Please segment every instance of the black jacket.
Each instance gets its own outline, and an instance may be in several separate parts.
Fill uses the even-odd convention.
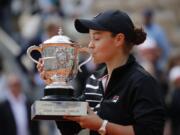
[[[165,118],[165,112],[163,100],[162,95],[162,91],[159,85],[155,79],[148,73],[136,62],[134,57],[131,54],[126,65],[114,69],[105,92],[103,91],[102,82],[98,79],[108,73],[105,68],[91,76],[87,82],[85,91],[84,92],[80,99],[85,100],[89,102],[91,107],[94,107],[94,111],[97,111],[97,113],[101,118],[117,124],[124,125],[132,125],[134,129],[136,135],[163,135],[163,130]],[[98,133],[92,131],[90,135],[98,135]]]
[[[0,104],[0,135],[17,135],[17,129],[14,116],[13,115],[13,114],[10,104],[8,100],[6,100],[1,103]],[[30,134],[31,135],[38,135],[40,134],[39,125],[37,121],[32,121],[31,118],[30,114],[31,110],[30,111],[31,107],[31,106],[30,102],[26,102],[27,111],[28,123],[28,127],[30,131],[29,130]]]

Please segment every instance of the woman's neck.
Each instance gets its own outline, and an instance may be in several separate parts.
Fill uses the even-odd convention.
[[[129,55],[118,55],[120,56],[116,56],[113,60],[113,58],[108,62],[106,62],[108,72],[109,78],[111,75],[113,70],[118,67],[125,65],[128,59]]]

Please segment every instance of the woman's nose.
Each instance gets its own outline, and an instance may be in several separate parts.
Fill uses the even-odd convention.
[[[91,40],[88,46],[88,47],[92,49],[94,46],[93,42]]]

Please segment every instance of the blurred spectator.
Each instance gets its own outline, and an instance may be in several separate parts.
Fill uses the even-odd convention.
[[[148,35],[148,36],[152,38],[156,41],[157,45],[161,50],[162,51],[160,57],[158,59],[158,66],[159,70],[164,70],[166,66],[169,56],[171,48],[171,47],[164,31],[162,27],[155,23],[153,19],[154,15],[154,11],[150,9],[146,9],[143,13],[143,18],[144,28]]]
[[[24,6],[24,4],[23,0],[10,0],[12,1],[11,6],[12,12],[14,16],[18,16],[23,12],[24,8],[23,4]]]
[[[140,45],[137,47],[138,55],[138,59],[141,65],[152,75],[160,82],[163,92],[164,98],[165,98],[168,92],[168,84],[166,74],[164,70],[160,70],[158,66],[159,59],[161,55],[162,51],[161,51],[162,49],[158,46],[156,41],[152,38],[151,37],[147,37],[145,41]]]
[[[37,3],[39,7],[41,15],[44,17],[42,18],[46,18],[50,16],[55,15],[63,16],[63,14],[61,10],[61,0],[37,0]]]
[[[178,65],[177,65],[173,67],[172,68],[170,71],[169,76],[170,82],[172,82],[174,87],[176,88],[180,88],[180,64]]]
[[[0,24],[0,26],[9,34],[11,34],[12,28],[13,27],[12,20],[12,19],[11,4],[12,0],[1,0],[0,3],[0,21],[1,19]]]
[[[174,55],[170,57],[168,65],[168,71],[173,67],[177,65],[180,65],[180,54],[174,54]]]
[[[3,135],[39,135],[39,132],[38,123],[34,121],[31,121],[30,112],[30,102],[23,93],[21,81],[19,77],[16,75],[12,74],[8,76],[8,84],[7,97],[5,101],[0,104],[0,134]]]
[[[5,98],[5,91],[7,88],[7,82],[6,77],[4,71],[4,62],[2,61],[4,61],[2,56],[0,54],[0,102],[4,100]]]
[[[23,13],[19,19],[18,24],[20,27],[20,31],[24,41],[24,44],[22,44],[23,48],[26,43],[27,45],[27,42],[37,36],[42,29],[42,25],[43,27],[42,22],[43,22],[42,19],[41,15],[37,14]]]
[[[89,15],[91,15],[91,10],[92,4],[94,0],[61,0],[61,5],[62,5],[61,7],[65,17],[73,18],[77,18],[77,17],[85,15],[87,17]]]
[[[24,6],[23,5],[25,2],[21,0],[1,0],[0,3],[0,16],[1,22],[0,20],[0,25],[3,29],[8,34],[17,42],[19,43],[17,44],[21,44],[22,40],[21,34],[19,32],[18,20],[21,14],[24,10]]]
[[[171,99],[170,108],[169,106],[170,110],[170,112],[169,110],[170,114],[171,126],[172,135],[180,135],[180,114],[179,116],[180,112],[180,65],[176,65],[178,66],[175,66],[170,70],[169,75],[169,79],[172,85],[173,90]]]
[[[137,47],[138,54],[138,58],[140,62],[141,65],[150,73],[151,73],[156,79],[159,73],[157,72],[159,72],[157,66],[157,62],[160,56],[161,52],[160,48],[157,45],[156,41],[153,39],[149,37],[147,37],[145,41],[143,42],[145,43],[143,43]]]

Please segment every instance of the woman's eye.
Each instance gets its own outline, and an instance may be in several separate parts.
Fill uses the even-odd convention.
[[[97,41],[101,38],[94,38],[95,41]]]

